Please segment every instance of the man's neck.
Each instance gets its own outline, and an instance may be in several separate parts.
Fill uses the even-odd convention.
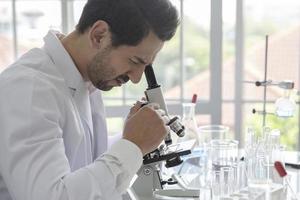
[[[78,70],[82,76],[85,81],[87,78],[86,69],[88,57],[89,56],[85,53],[87,52],[86,47],[86,45],[80,36],[76,31],[74,31],[72,32],[66,36],[63,36],[59,35],[59,39],[61,40],[62,44],[66,50],[69,54]]]

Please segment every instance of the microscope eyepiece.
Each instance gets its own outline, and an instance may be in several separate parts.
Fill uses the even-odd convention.
[[[148,86],[148,89],[151,89],[156,88],[161,86],[159,85],[158,85],[154,72],[152,65],[148,65],[147,67],[146,65],[145,71],[144,71]]]

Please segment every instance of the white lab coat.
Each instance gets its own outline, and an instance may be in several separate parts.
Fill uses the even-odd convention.
[[[90,92],[87,84],[82,78],[71,58],[58,39],[55,32],[50,31],[44,39],[46,45],[41,49],[37,48],[29,51],[0,75],[0,200],[86,200],[119,199],[128,186],[130,181],[141,165],[142,161],[142,154],[139,148],[129,141],[122,139],[112,145],[110,149],[106,151],[107,145],[107,134],[103,103],[100,91]]]

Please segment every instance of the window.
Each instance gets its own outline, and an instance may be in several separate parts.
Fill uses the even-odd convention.
[[[14,53],[13,46],[13,31],[12,23],[13,25],[12,18],[12,7],[10,2],[8,1],[3,1],[5,2],[1,2],[0,7],[0,54],[1,52],[0,61],[0,73],[4,68],[6,66],[13,61],[14,56],[13,51]]]
[[[1,52],[3,56],[1,56],[0,69],[1,71],[8,65],[13,61],[13,58],[17,58],[25,52],[34,47],[41,47],[43,43],[43,37],[49,29],[61,30],[61,2],[58,0],[36,1],[37,0],[3,0],[0,5],[0,36],[3,41],[4,45],[0,45],[4,48]]]
[[[244,79],[254,81],[262,81],[264,77],[265,47],[265,36],[269,34],[268,57],[268,66],[267,75],[268,79],[275,81],[291,80],[295,82],[295,88],[299,90],[299,85],[300,73],[299,69],[300,65],[300,2],[297,0],[281,0],[273,1],[269,0],[259,1],[247,0],[244,5],[245,9],[244,18],[245,28],[245,56],[243,74]],[[280,129],[282,134],[282,142],[290,149],[295,149],[299,144],[299,114],[296,113],[294,117],[286,119],[279,118],[272,115],[267,115],[266,120],[266,125],[271,127]],[[257,87],[252,84],[244,84],[244,102],[245,100],[243,115],[245,119],[245,124],[251,124],[256,127],[262,126],[262,115],[251,115],[251,110],[254,108],[258,110],[262,110],[263,91],[263,87]],[[278,98],[282,96],[283,90],[277,87],[267,87],[267,99],[269,103],[267,107],[267,112],[274,112],[274,103]]]
[[[180,11],[182,22],[175,36],[171,41],[167,42],[154,63],[154,68],[158,81],[163,87],[170,114],[175,115],[181,115],[182,111],[181,103],[190,101],[194,93],[198,94],[198,99],[196,111],[198,125],[215,124],[224,124],[231,127],[231,136],[242,141],[245,127],[251,124],[260,127],[261,116],[251,114],[252,108],[260,109],[262,101],[262,88],[258,88],[251,84],[244,83],[245,80],[254,81],[263,79],[264,54],[264,39],[266,34],[270,35],[269,50],[269,78],[278,81],[288,79],[295,81],[297,90],[300,89],[299,77],[300,55],[300,0],[262,0],[204,0],[200,1],[192,0],[170,0]],[[0,36],[1,44],[0,71],[6,66],[30,48],[43,45],[42,38],[49,29],[57,29],[65,33],[71,32],[76,24],[79,18],[86,0],[2,0],[0,7]],[[140,84],[135,85],[130,83],[109,92],[104,92],[105,103],[108,116],[108,125],[110,132],[122,132],[122,121],[126,116],[132,104],[143,96],[147,84],[144,77]],[[299,148],[299,119],[298,115],[288,120],[279,119],[269,116],[267,120],[270,125],[282,130],[284,143],[291,149]],[[268,109],[272,109],[274,101],[279,96],[281,91],[271,87],[268,91]],[[293,126],[292,130],[286,127]]]
[[[18,0],[16,3],[16,16],[17,24],[16,28],[18,41],[17,48],[19,56],[33,47],[39,47],[43,45],[43,38],[47,33],[49,29],[61,30],[61,8],[60,1],[56,0],[39,1],[33,0],[22,1]]]

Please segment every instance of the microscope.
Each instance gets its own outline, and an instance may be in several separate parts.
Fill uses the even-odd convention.
[[[161,172],[164,162],[166,168],[174,167],[179,165],[183,162],[181,157],[186,155],[191,154],[191,150],[195,144],[193,140],[176,144],[172,144],[171,134],[169,132],[164,140],[164,144],[162,144],[155,150],[147,154],[143,157],[143,164],[137,173],[137,177],[128,192],[129,195],[132,200],[146,200],[161,199],[173,197],[176,197],[181,199],[185,197],[192,198],[199,198],[199,190],[187,187],[182,179],[178,175],[174,174],[166,180],[162,179]],[[156,78],[152,66],[148,65],[145,70],[145,74],[148,86],[145,93],[148,103],[156,103],[160,105],[160,108],[164,110],[168,117],[168,112],[162,92],[161,86],[157,84]],[[169,121],[166,125],[170,127],[171,131],[175,133],[180,137],[184,137],[184,127],[177,116],[169,119]],[[166,188],[166,186],[175,186],[175,189]]]

